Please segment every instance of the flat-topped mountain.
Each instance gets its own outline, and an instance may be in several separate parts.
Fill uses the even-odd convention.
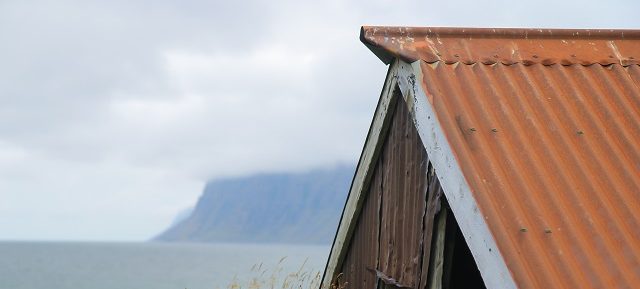
[[[261,174],[244,177],[215,180],[208,183],[194,210],[188,217],[173,225],[154,240],[161,241],[210,242],[300,243],[328,244],[333,240],[355,168],[348,166],[342,166],[332,169],[320,169],[302,173],[283,173]]]

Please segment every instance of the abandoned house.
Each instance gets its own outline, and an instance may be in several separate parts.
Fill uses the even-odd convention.
[[[390,66],[341,219],[324,274],[322,288],[468,288],[640,288],[640,30],[565,30],[362,27],[360,40],[381,60]]]

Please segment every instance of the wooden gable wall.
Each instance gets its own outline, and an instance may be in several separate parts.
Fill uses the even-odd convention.
[[[430,164],[422,142],[414,125],[407,106],[402,97],[395,97],[396,103],[388,133],[376,164],[356,226],[340,271],[338,283],[344,284],[346,288],[375,288],[379,281],[397,287],[424,288],[426,283],[434,217],[439,209],[442,190]]]

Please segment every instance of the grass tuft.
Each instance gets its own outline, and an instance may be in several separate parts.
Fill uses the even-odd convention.
[[[235,275],[233,279],[226,287],[226,289],[313,289],[318,289],[320,285],[322,274],[320,271],[306,269],[307,260],[305,260],[297,271],[293,272],[284,272],[283,265],[287,257],[285,256],[271,269],[265,268],[264,263],[255,264],[251,267],[250,271],[253,276],[246,280],[239,280]]]

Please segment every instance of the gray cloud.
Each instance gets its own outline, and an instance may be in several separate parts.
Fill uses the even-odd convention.
[[[589,27],[638,27],[637,16],[622,11],[636,11],[639,5],[632,1],[492,1],[277,1],[239,1],[0,1],[0,191],[0,239],[98,239],[143,240],[164,228],[178,211],[194,202],[206,179],[271,170],[297,170],[357,161],[387,68],[358,41],[360,24],[391,25]]]

